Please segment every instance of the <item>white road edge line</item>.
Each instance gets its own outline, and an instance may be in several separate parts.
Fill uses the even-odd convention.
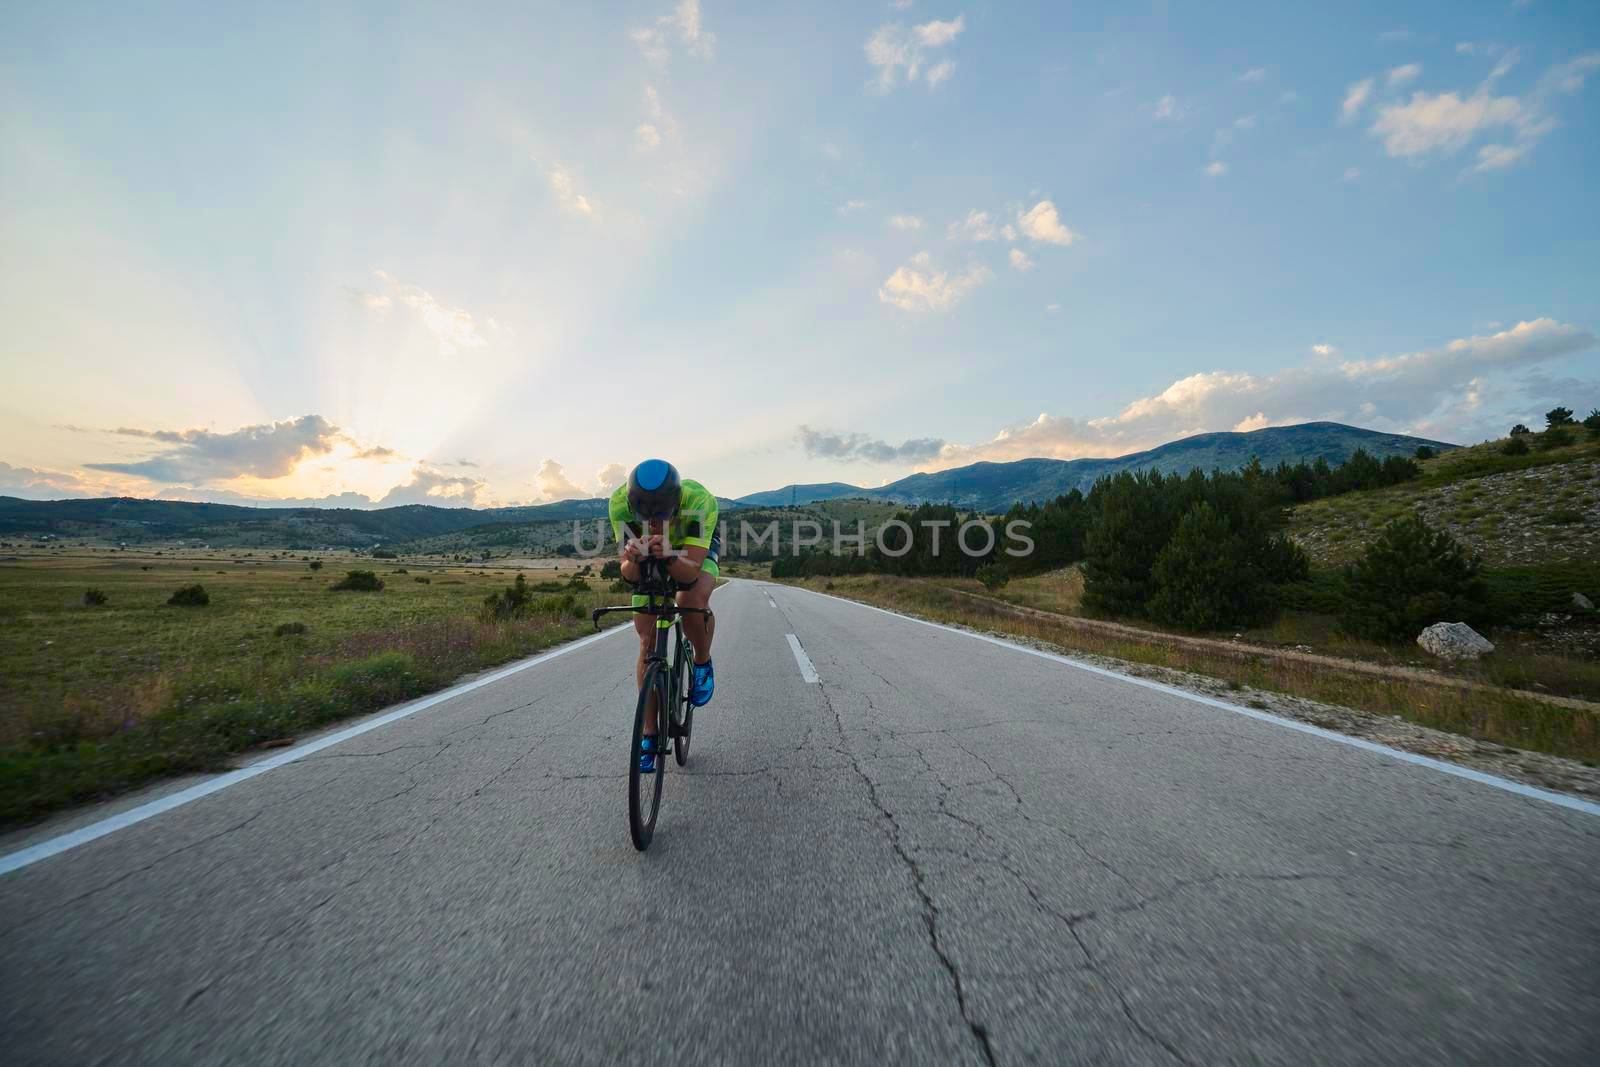
[[[795,634],[791,633],[785,635],[793,653],[803,679],[807,683],[820,683],[820,678],[814,667]]]
[[[1518,795],[1594,816],[1600,816],[1600,804],[1539,788],[1373,742],[1190,692],[1176,687],[1115,671],[997,638],[917,618],[872,605],[799,587],[792,587],[811,594],[881,613],[910,622],[946,631],[1060,663],[1080,670],[1182,698],[1187,700],[1431,769]]]
[[[148,819],[409,716],[591,644],[619,632],[632,631],[630,626],[616,626],[565,644],[472,681],[439,692],[347,728],[284,751],[240,769],[228,772],[180,791],[0,857],[0,876],[4,875]]]

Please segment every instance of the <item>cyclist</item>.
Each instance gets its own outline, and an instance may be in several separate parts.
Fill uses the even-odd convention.
[[[609,517],[620,548],[622,579],[636,586],[643,574],[639,562],[647,556],[668,560],[667,572],[677,589],[676,602],[683,607],[706,608],[719,573],[720,534],[717,528],[718,507],[715,497],[697,481],[682,479],[674,466],[660,459],[646,459],[633,469],[626,482],[615,490],[609,500]],[[685,633],[694,648],[690,700],[696,708],[710,702],[714,691],[714,673],[711,658],[714,617],[688,613],[681,618]],[[656,617],[637,613],[633,622],[640,641],[635,681],[642,686],[647,658],[654,649]],[[654,771],[656,709],[651,704],[646,711],[644,749],[639,766],[642,772]],[[647,598],[635,594],[633,605],[642,606]]]

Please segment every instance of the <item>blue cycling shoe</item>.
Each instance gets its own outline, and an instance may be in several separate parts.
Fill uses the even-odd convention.
[[[708,659],[704,664],[694,664],[692,670],[692,679],[690,695],[690,703],[697,708],[703,706],[711,700],[714,693],[714,672],[711,660]]]
[[[641,738],[641,754],[639,760],[639,771],[644,774],[653,773],[655,769],[656,749],[656,735],[646,735]]]

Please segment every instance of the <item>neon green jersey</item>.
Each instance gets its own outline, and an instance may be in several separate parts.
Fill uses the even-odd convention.
[[[719,511],[716,499],[701,483],[688,479],[682,479],[679,511],[667,525],[668,543],[674,550],[689,547],[711,548]],[[614,535],[620,544],[627,536],[642,536],[643,526],[633,516],[627,500],[627,483],[615,489],[609,500],[608,512]]]

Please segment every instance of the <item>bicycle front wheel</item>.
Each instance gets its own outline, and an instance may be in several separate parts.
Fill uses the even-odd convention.
[[[653,663],[648,669],[639,693],[633,729],[628,784],[629,820],[630,837],[635,848],[642,851],[648,848],[652,839],[660,804],[665,762],[665,746],[668,739],[667,725],[669,712],[666,687],[661,666]],[[642,773],[640,769],[646,715],[653,700],[656,706],[656,750],[653,772]]]

